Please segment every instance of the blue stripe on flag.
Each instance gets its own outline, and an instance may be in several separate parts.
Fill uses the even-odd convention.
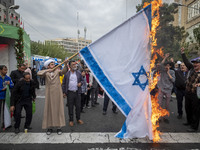
[[[151,12],[152,14],[151,9],[151,4],[149,5],[148,6],[144,8],[144,11],[148,19],[148,21],[150,29],[151,31],[151,23],[152,21]]]
[[[119,138],[123,139],[124,137],[125,132],[126,134],[127,129],[126,125],[126,121],[125,121],[120,132],[115,136],[118,138]]]
[[[124,115],[128,116],[128,115],[131,110],[130,106],[127,104],[125,100],[118,92],[113,86],[106,76],[105,75],[101,68],[99,66],[87,47],[84,47],[80,52],[81,54],[84,58],[86,62],[89,66],[93,72],[96,77],[104,88],[113,99],[116,103],[121,109],[123,111]]]

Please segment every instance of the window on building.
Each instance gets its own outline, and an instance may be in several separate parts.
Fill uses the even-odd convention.
[[[18,27],[18,23],[16,23],[17,28]]]
[[[1,13],[1,9],[0,7],[0,11]]]
[[[14,25],[14,23],[15,22],[11,21],[11,25]]]
[[[199,11],[200,7],[200,0],[198,1],[197,1],[193,3],[188,6],[188,21],[189,21],[198,16],[199,14],[200,16],[200,9]]]
[[[0,23],[2,21],[2,17],[0,15]]]
[[[18,17],[16,15],[16,20],[18,20]]]

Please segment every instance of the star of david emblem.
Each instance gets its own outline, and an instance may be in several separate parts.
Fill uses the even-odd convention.
[[[146,87],[148,84],[148,78],[147,77],[148,77],[146,72],[143,66],[142,65],[139,71],[140,72],[132,73],[132,74],[135,79],[134,83],[131,85],[137,85],[144,91]],[[139,78],[140,78],[141,75],[145,75],[146,77],[147,79],[145,83],[141,83]]]

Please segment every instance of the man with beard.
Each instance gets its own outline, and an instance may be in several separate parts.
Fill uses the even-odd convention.
[[[47,129],[47,130],[46,134],[49,135],[53,132],[53,128],[57,128],[57,134],[59,135],[63,134],[62,133],[61,127],[65,126],[64,104],[63,98],[63,94],[60,81],[60,76],[61,76],[67,72],[67,65],[65,62],[65,67],[61,70],[55,69],[57,70],[52,69],[55,67],[55,61],[52,59],[48,59],[44,64],[44,65],[47,69],[46,70],[42,70],[38,72],[38,75],[41,76],[45,77],[45,86],[46,84],[45,91],[45,102],[44,113],[43,118],[42,129]]]
[[[69,63],[70,70],[65,74],[63,81],[62,87],[64,95],[65,96],[67,96],[68,111],[69,117],[69,124],[71,127],[74,126],[74,121],[73,123],[74,117],[73,118],[74,110],[74,106],[75,104],[76,112],[76,119],[78,124],[83,124],[83,122],[81,119],[80,121],[81,103],[81,88],[83,80],[81,73],[78,71],[77,70],[77,69],[75,61],[71,60]]]

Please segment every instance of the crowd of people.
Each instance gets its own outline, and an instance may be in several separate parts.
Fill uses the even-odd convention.
[[[198,130],[200,114],[200,99],[196,96],[198,95],[197,90],[198,86],[200,89],[200,57],[197,58],[190,61],[187,58],[184,52],[184,48],[181,48],[181,53],[183,62],[179,61],[177,61],[176,65],[173,61],[173,59],[169,60],[169,55],[171,54],[165,54],[164,58],[161,63],[157,63],[153,73],[154,75],[157,73],[159,74],[158,79],[158,83],[156,87],[151,93],[153,96],[157,91],[158,93],[158,98],[160,106],[170,111],[169,108],[169,104],[173,92],[176,94],[178,119],[182,119],[183,113],[183,101],[185,97],[185,109],[187,122],[182,125],[188,126],[190,127],[186,130],[189,132],[195,132]],[[163,117],[158,120],[160,121],[164,120],[164,122],[169,123],[168,115]]]
[[[42,129],[46,129],[46,134],[49,135],[56,129],[58,135],[62,134],[62,127],[66,126],[64,108],[65,105],[63,99],[67,98],[68,115],[69,121],[69,126],[74,126],[74,115],[76,118],[76,122],[81,125],[85,123],[81,119],[81,113],[85,113],[85,109],[99,105],[98,101],[98,95],[103,92],[103,91],[94,77],[90,72],[89,68],[85,65],[83,61],[77,67],[77,63],[73,60],[65,62],[64,68],[55,66],[54,60],[50,59],[45,62],[42,70],[37,72],[35,68],[31,69],[25,64],[19,64],[18,69],[11,72],[10,77],[7,74],[7,67],[4,65],[0,65],[0,121],[3,129],[4,127],[3,108],[4,108],[6,88],[7,90],[8,86],[11,92],[10,105],[10,111],[14,113],[14,118],[15,124],[14,126],[16,134],[20,132],[21,113],[23,108],[25,109],[26,117],[24,128],[25,129],[31,130],[32,112],[32,103],[36,98],[36,94],[35,89],[39,89],[38,75],[40,77],[41,85],[45,85],[45,102],[42,126]],[[198,130],[200,114],[200,100],[197,96],[197,88],[200,87],[200,58],[193,59],[190,63],[187,58],[182,47],[181,51],[183,63],[179,61],[175,64],[172,58],[169,61],[169,54],[165,54],[164,59],[159,63],[157,63],[153,71],[153,74],[159,74],[158,79],[158,83],[155,89],[150,92],[153,95],[158,92],[159,105],[169,111],[169,105],[173,91],[176,94],[177,104],[178,119],[181,119],[183,115],[183,101],[185,96],[185,109],[187,122],[183,124],[191,127],[186,131],[190,132],[194,132]],[[104,92],[103,115],[106,115],[109,102],[109,96]],[[117,115],[117,106],[113,103],[112,112]],[[169,123],[169,118],[166,116],[158,120],[160,121],[164,120],[164,122]],[[74,106],[75,108],[75,114],[74,111]]]

